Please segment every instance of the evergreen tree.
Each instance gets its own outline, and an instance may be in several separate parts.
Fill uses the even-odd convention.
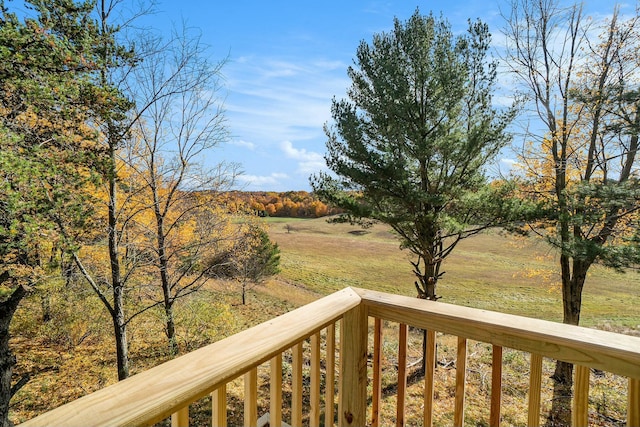
[[[27,379],[23,378],[11,385],[12,369],[17,360],[9,347],[9,326],[15,311],[26,294],[34,289],[44,274],[39,255],[61,237],[54,232],[55,224],[65,222],[81,229],[91,212],[83,202],[81,189],[94,178],[86,166],[96,155],[95,134],[85,123],[92,105],[91,98],[86,96],[92,88],[88,75],[94,65],[87,47],[92,43],[95,28],[87,24],[91,4],[61,0],[30,2],[37,16],[22,21],[0,1],[0,139],[2,146],[0,155],[0,426],[11,425],[8,415],[9,401]]]
[[[372,219],[387,224],[400,236],[401,246],[414,254],[412,265],[419,297],[436,301],[436,284],[442,275],[441,264],[460,241],[494,224],[501,213],[492,194],[499,189],[486,185],[484,174],[486,166],[510,140],[504,129],[513,118],[513,108],[501,114],[491,105],[496,76],[496,64],[487,60],[490,39],[487,24],[471,21],[466,34],[455,37],[445,19],[422,15],[417,11],[405,24],[396,18],[393,32],[374,35],[372,43],[362,42],[357,50],[356,65],[347,71],[353,83],[348,92],[349,100],[334,100],[332,107],[333,126],[326,126],[325,131],[328,136],[326,162],[335,175],[323,174],[310,178],[314,191],[322,200],[345,210],[342,220],[365,224]]]
[[[207,263],[208,274],[218,277],[236,279],[240,284],[241,288],[242,304],[246,304],[246,294],[252,287],[261,283],[268,277],[278,274],[280,270],[280,250],[277,243],[271,241],[268,234],[260,225],[249,223],[244,226],[241,234],[229,248],[214,255]]]

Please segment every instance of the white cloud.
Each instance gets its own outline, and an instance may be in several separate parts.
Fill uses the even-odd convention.
[[[283,141],[280,145],[281,150],[283,151],[286,157],[298,161],[298,166],[297,171],[298,173],[307,175],[321,170],[326,168],[325,160],[322,154],[304,149],[296,149],[290,141]]]
[[[256,147],[254,143],[243,140],[232,140],[228,142],[228,143],[235,146],[248,149],[249,150],[254,151]]]
[[[225,106],[230,130],[236,137],[226,154],[242,164],[247,174],[238,181],[246,190],[261,189],[279,190],[308,189],[308,176],[327,169],[322,154],[326,137],[322,126],[331,119],[331,103],[333,95],[341,99],[350,83],[346,74],[347,64],[327,57],[300,58],[292,61],[289,57],[272,57],[256,55],[248,55],[230,63],[225,72],[229,91]]]
[[[503,175],[501,176],[508,175],[514,172],[514,167],[518,167],[519,163],[516,159],[508,158],[504,157],[506,158],[501,158],[498,163],[498,165],[499,175]]]
[[[330,118],[332,96],[343,97],[350,82],[346,74],[347,64],[339,61],[323,58],[306,58],[294,61],[272,57],[248,56],[233,64],[226,70],[229,95],[225,106],[234,133],[241,138],[276,145],[283,140],[298,140],[323,139],[322,127]]]
[[[247,175],[241,175],[237,177],[237,180],[241,182],[247,186],[253,189],[264,188],[270,186],[277,186],[281,184],[283,180],[290,178],[287,174],[283,173],[275,173],[271,173],[271,174],[267,176]]]

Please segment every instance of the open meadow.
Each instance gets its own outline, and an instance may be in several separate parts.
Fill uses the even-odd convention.
[[[307,220],[270,218],[270,236],[282,249],[282,271],[277,281],[296,284],[297,292],[288,291],[288,298],[300,303],[306,302],[311,291],[323,295],[348,286],[353,286],[412,296],[415,290],[407,252],[399,250],[398,241],[385,225],[378,225],[366,230],[347,224],[330,224],[324,219]],[[439,283],[438,293],[444,302],[554,321],[562,321],[562,305],[555,255],[543,239],[523,238],[493,230],[461,242],[444,264],[443,269],[446,273]],[[620,273],[594,265],[587,280],[583,299],[581,325],[640,336],[640,275],[635,271]],[[491,347],[483,343],[470,342],[469,352],[466,425],[488,425],[491,369]],[[526,425],[526,399],[528,388],[529,354],[505,348],[502,422],[506,425]],[[596,373],[591,376],[590,414],[594,425],[624,425],[626,398],[626,379],[603,373]],[[455,387],[456,337],[439,335],[435,392],[436,406],[434,414],[435,425],[451,425]],[[398,325],[385,322],[385,343],[383,347],[383,396],[381,426],[395,423],[395,385],[397,381],[397,343]],[[421,425],[423,383],[409,370],[406,415],[407,425]],[[554,361],[545,359],[544,366],[541,423],[550,406]],[[420,364],[421,332],[413,329],[409,339],[409,367]],[[283,289],[272,282],[266,289]]]
[[[330,224],[324,219],[301,219],[269,218],[271,239],[279,244],[282,251],[280,280],[297,284],[305,291],[301,295],[311,292],[324,295],[348,286],[353,286],[412,296],[416,294],[407,251],[399,251],[399,242],[386,226],[378,225],[366,230],[347,224]],[[443,264],[442,270],[446,272],[439,283],[437,292],[443,302],[555,321],[562,321],[562,309],[558,269],[554,253],[546,243],[540,239],[519,237],[495,231],[489,231],[461,242]],[[640,275],[635,271],[620,273],[594,265],[585,285],[581,325],[640,334]]]
[[[218,340],[345,287],[352,286],[414,296],[415,290],[406,251],[400,251],[398,242],[385,226],[378,225],[366,230],[346,224],[330,224],[324,219],[267,218],[270,237],[281,249],[281,273],[249,291],[246,305],[242,305],[237,282],[210,280],[202,291],[180,301],[176,308],[180,351],[185,352]],[[55,281],[46,287],[46,293],[31,296],[16,315],[12,342],[18,357],[17,375],[31,374],[31,380],[16,396],[12,406],[12,420],[19,422],[115,382],[117,378],[109,318],[91,291],[80,281],[68,288]],[[437,291],[444,302],[556,321],[561,321],[561,303],[553,254],[542,240],[524,239],[492,231],[462,242],[443,266],[445,273]],[[596,266],[587,280],[582,317],[582,325],[640,336],[640,275],[632,271],[622,275]],[[169,359],[160,313],[151,310],[131,321],[131,370],[135,374]],[[467,425],[487,425],[491,372],[491,347],[483,343],[469,342]],[[505,349],[503,422],[507,425],[526,425],[525,404],[528,384],[528,354]],[[456,350],[455,337],[438,335],[435,425],[450,425],[452,421]],[[623,419],[626,400],[622,378],[592,375],[592,412],[598,415],[598,425],[617,425]],[[385,322],[382,425],[395,423],[395,387],[397,380],[397,324]],[[420,361],[420,331],[411,330],[409,340],[409,382],[406,419],[408,425],[421,424],[422,383],[414,373]],[[242,378],[229,385],[229,424],[242,424]],[[268,369],[260,369],[260,415],[268,410]],[[193,425],[205,424],[210,410],[209,399],[192,408]],[[547,410],[550,396],[552,361],[545,360],[543,411]],[[290,397],[288,378],[291,374],[285,352],[285,404]],[[49,323],[39,320],[45,300],[53,316]]]

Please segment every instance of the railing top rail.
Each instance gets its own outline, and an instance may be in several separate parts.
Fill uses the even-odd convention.
[[[350,287],[342,290],[271,320],[138,374],[48,412],[26,422],[22,426],[49,426],[54,425],[77,426],[135,426],[152,424],[163,419],[192,401],[204,396],[223,384],[237,377],[249,369],[262,363],[328,325],[341,318],[344,313],[360,304],[361,299]]]
[[[431,301],[361,289],[354,289],[361,297],[371,316],[408,324],[413,326],[451,334],[504,347],[540,354],[555,359],[599,369],[634,378],[640,378],[640,338],[621,334],[513,315]]]

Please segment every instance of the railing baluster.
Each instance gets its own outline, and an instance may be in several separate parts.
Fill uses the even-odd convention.
[[[292,392],[291,415],[291,426],[301,426],[302,424],[303,385],[302,371],[303,357],[303,343],[301,342],[293,346],[292,350],[293,354],[292,373]]]
[[[427,336],[426,361],[425,366],[426,370],[425,374],[424,395],[424,411],[423,415],[424,421],[424,427],[432,427],[433,423],[433,408],[434,386],[435,363],[436,357],[436,331],[432,330],[427,330]]]
[[[333,323],[327,327],[326,340],[326,363],[325,386],[325,421],[324,425],[327,427],[332,427],[334,424],[334,412],[335,390],[335,323]]]
[[[282,422],[282,353],[280,353],[271,359],[270,364],[270,412],[269,425],[275,427],[280,426]]]
[[[212,427],[227,427],[227,397],[226,392],[227,386],[224,384],[212,392]]]
[[[244,396],[244,427],[253,427],[257,425],[257,368],[253,368],[244,375],[244,387],[245,391]]]
[[[373,379],[372,390],[372,416],[371,427],[379,427],[379,421],[381,397],[381,371],[382,353],[381,349],[382,337],[382,319],[376,317],[374,321],[373,353],[372,372]]]
[[[366,306],[360,305],[344,313],[341,328],[341,363],[340,382],[342,383],[340,396],[339,427],[366,426],[366,418],[367,400],[366,396],[367,386],[367,355],[368,321]]]
[[[501,346],[495,346],[494,344],[492,354],[492,379],[491,394],[490,417],[490,427],[499,427],[500,423],[501,411],[502,387],[502,362],[503,350]]]
[[[580,365],[576,365],[574,385],[574,395],[572,415],[572,426],[584,426],[588,425],[588,404],[589,380],[590,368]]]
[[[588,417],[589,368],[600,369],[629,378],[627,420],[628,426],[640,426],[640,338],[538,320],[445,304],[426,304],[413,298],[359,289],[347,289],[278,318],[168,362],[41,415],[24,423],[25,427],[58,425],[83,426],[91,424],[98,426],[151,425],[171,417],[173,425],[188,425],[189,404],[212,391],[212,426],[223,427],[227,424],[227,384],[239,374],[252,370],[272,356],[271,397],[272,417],[269,424],[275,426],[282,424],[282,352],[294,347],[292,425],[301,425],[303,342],[327,324],[327,362],[325,406],[325,426],[332,427],[336,418],[339,427],[367,425],[367,351],[368,315],[386,321],[428,329],[425,373],[424,424],[431,427],[435,413],[433,409],[436,331],[458,337],[455,409],[453,423],[460,426],[464,423],[467,352],[467,339],[539,354],[531,354],[528,425],[538,427],[542,418],[540,401],[542,358],[561,359],[577,365],[588,361],[589,367],[576,367],[573,424],[586,424]],[[496,346],[493,357],[495,369],[492,373],[492,407],[498,407],[500,351]],[[256,406],[257,382],[248,379],[247,405]],[[374,365],[382,364],[382,339],[375,350]],[[312,345],[313,371],[317,359],[317,336]],[[338,413],[334,419],[336,378],[338,377]],[[378,406],[377,425],[384,424],[380,421],[381,399],[376,398]],[[254,409],[247,409],[247,424],[252,422]],[[497,411],[492,409],[491,425],[495,424]],[[336,335],[335,327],[340,327],[340,343]],[[403,359],[400,370],[407,366]],[[314,387],[318,375],[313,375]]]
[[[460,427],[464,426],[465,396],[466,370],[467,348],[467,342],[466,338],[458,337],[457,357],[456,364],[456,387],[455,398],[454,421],[454,426]]]
[[[319,427],[320,423],[320,331],[311,336],[311,362],[310,385],[310,403],[309,426],[312,427]]]
[[[341,427],[342,423],[341,419],[344,412],[342,407],[343,401],[343,378],[344,344],[345,340],[344,333],[344,317],[337,323],[339,326],[339,339],[338,358],[339,356],[338,365],[338,406],[337,423],[339,427]]]
[[[407,362],[407,324],[399,324],[399,339],[398,362],[398,378],[396,416],[396,427],[403,427],[405,422],[404,416],[405,412],[405,400],[407,380],[406,370]]]
[[[189,427],[189,404],[183,408],[172,414],[171,419],[171,427]]]
[[[640,379],[634,378],[629,378],[628,393],[627,423],[627,427],[640,426]]]
[[[539,427],[540,417],[541,400],[542,356],[538,354],[532,353],[530,361],[529,399],[528,408],[528,421],[527,425],[530,427]]]

